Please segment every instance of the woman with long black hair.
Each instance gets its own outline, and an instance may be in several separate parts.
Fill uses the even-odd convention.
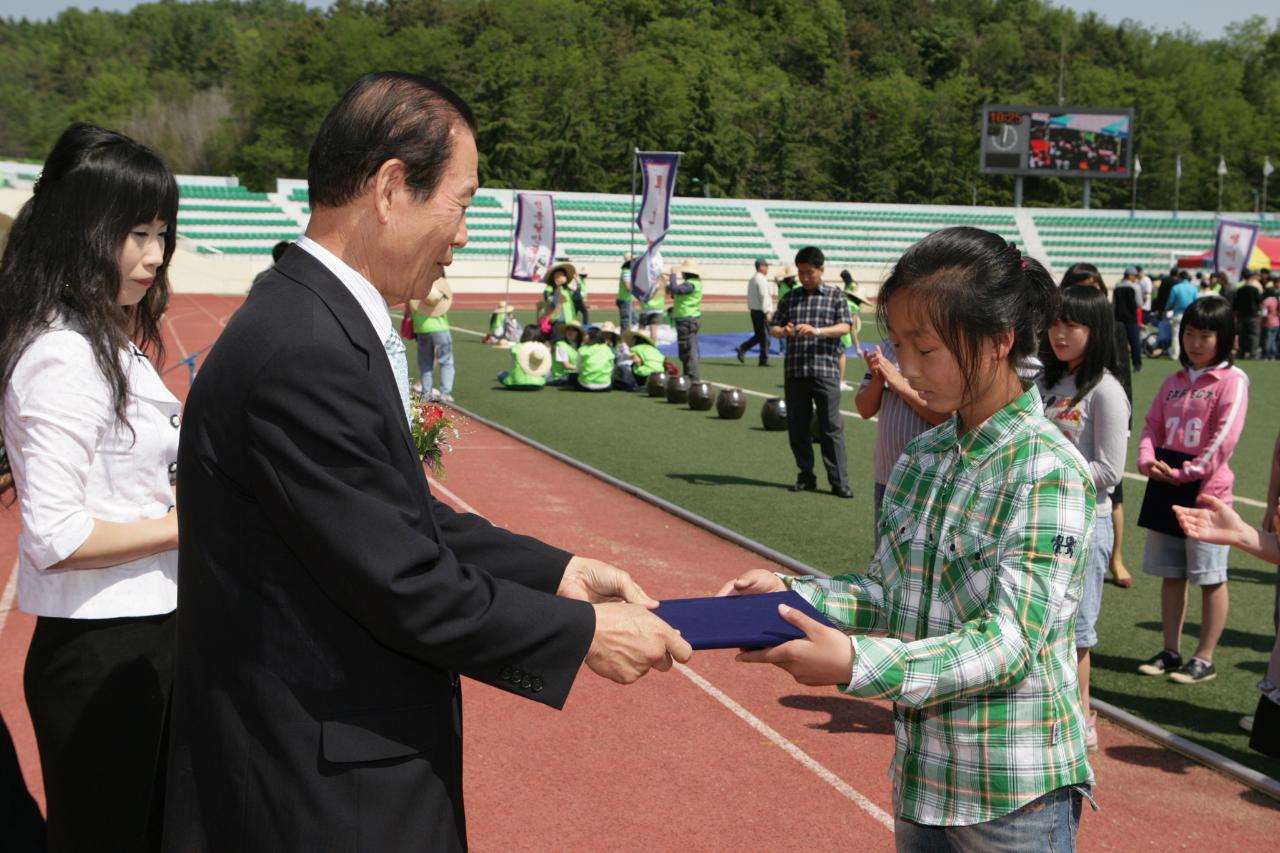
[[[67,129],[53,146],[31,197],[16,218],[0,263],[0,437],[0,490],[14,490],[21,512],[18,577],[19,607],[38,617],[24,672],[25,691],[42,762],[50,850],[151,849],[158,846],[165,754],[165,714],[171,685],[178,535],[174,490],[180,406],[147,356],[162,358],[160,323],[168,298],[167,268],[175,246],[178,188],[171,171],[154,152],[123,135],[79,123]]]

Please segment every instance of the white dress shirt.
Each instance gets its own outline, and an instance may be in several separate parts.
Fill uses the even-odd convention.
[[[19,537],[18,599],[21,610],[40,616],[97,619],[165,614],[176,608],[177,550],[167,551],[105,569],[50,569],[79,549],[93,530],[95,519],[125,523],[164,516],[175,504],[169,477],[176,469],[181,406],[147,359],[134,346],[119,354],[128,376],[127,427],[115,421],[110,388],[94,359],[88,338],[63,321],[35,338],[16,363],[3,402],[3,433],[20,506],[23,529]]]
[[[366,278],[324,247],[303,235],[296,241],[296,245],[311,254],[339,279],[357,301],[372,325],[379,342],[384,342],[391,333],[395,331],[391,321],[387,304],[384,298]]]
[[[765,275],[757,270],[748,282],[748,310],[758,310],[768,314],[772,313],[773,307],[769,283]]]

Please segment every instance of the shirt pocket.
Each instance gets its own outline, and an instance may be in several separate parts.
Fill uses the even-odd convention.
[[[882,504],[882,512],[880,524],[880,541],[875,555],[882,579],[885,581],[886,589],[893,588],[890,583],[906,573],[908,568],[912,563],[912,551],[917,523],[915,515],[910,508],[886,504]]]
[[[938,601],[947,603],[955,625],[972,620],[988,609],[996,574],[996,539],[979,530],[965,528],[956,530],[942,540],[941,573],[937,581],[939,593]]]

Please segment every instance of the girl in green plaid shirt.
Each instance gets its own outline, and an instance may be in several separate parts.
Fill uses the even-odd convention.
[[[1020,380],[1017,367],[1037,350],[1039,336],[1057,313],[1057,289],[1044,268],[996,235],[974,228],[951,228],[930,235],[905,253],[880,291],[878,313],[898,354],[900,371],[933,411],[957,415],[908,443],[887,484],[876,554],[867,572],[819,580],[752,571],[726,584],[721,593],[747,594],[794,589],[845,630],[822,626],[784,605],[782,616],[805,631],[807,637],[766,650],[742,652],[738,660],[779,665],[804,685],[833,684],[851,696],[894,701],[896,746],[892,769],[898,850],[1073,850],[1082,801],[1092,784],[1076,670],[1074,626],[1094,516],[1094,490],[1085,460],[1045,416],[1037,388]]]

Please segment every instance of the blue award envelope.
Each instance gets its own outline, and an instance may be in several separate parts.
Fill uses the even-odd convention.
[[[759,648],[772,647],[805,636],[802,632],[781,618],[778,612],[778,604],[785,604],[802,612],[822,624],[834,627],[828,619],[794,591],[751,595],[670,600],[662,601],[654,613],[680,631],[684,639],[696,650],[732,648]]]

